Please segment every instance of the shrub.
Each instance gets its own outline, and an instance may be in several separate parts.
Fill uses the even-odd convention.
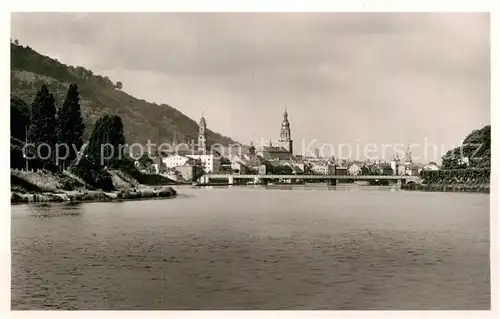
[[[97,165],[92,163],[86,159],[81,159],[78,165],[72,168],[72,173],[83,179],[86,183],[104,191],[110,191],[114,190],[112,176],[102,168]]]
[[[490,176],[491,172],[490,168],[468,168],[466,169],[443,169],[436,171],[421,171],[421,177],[425,184],[452,184],[463,183],[486,184],[490,184]]]

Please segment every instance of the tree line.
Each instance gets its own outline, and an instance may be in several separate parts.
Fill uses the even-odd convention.
[[[23,161],[28,168],[45,168],[54,171],[61,171],[66,169],[74,163],[78,156],[84,156],[86,160],[98,166],[112,165],[120,156],[119,148],[126,144],[123,125],[121,118],[115,115],[105,115],[98,119],[84,152],[80,153],[84,144],[83,135],[85,127],[80,104],[80,96],[77,85],[73,83],[69,87],[63,104],[57,108],[54,96],[46,84],[41,85],[30,107],[26,102],[14,96],[11,99],[11,140],[25,142],[23,149]],[[103,153],[100,146],[104,144],[108,145]],[[20,166],[18,157],[13,166]]]
[[[28,46],[24,47],[21,45],[17,39],[11,39],[11,64],[13,68],[25,67],[29,65],[37,70],[41,74],[64,79],[68,81],[72,81],[76,79],[87,80],[91,79],[101,86],[107,87],[119,90],[123,89],[123,84],[121,81],[113,82],[109,77],[95,74],[91,71],[81,66],[69,66],[59,62],[57,59],[47,59],[41,64],[33,60],[33,55],[37,54],[33,49]]]

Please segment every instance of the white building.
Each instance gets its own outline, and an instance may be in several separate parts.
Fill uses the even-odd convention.
[[[435,171],[439,170],[439,168],[436,163],[431,162],[431,163],[428,164],[423,167],[423,170],[426,171]]]
[[[173,168],[180,166],[186,165],[189,162],[190,158],[186,156],[178,155],[173,155],[162,159],[162,160],[164,164],[168,169]]]
[[[220,171],[221,165],[221,159],[217,156],[210,154],[202,154],[198,155],[187,155],[188,158],[191,158],[196,160],[200,160],[203,170],[207,173],[216,173]]]
[[[458,159],[458,164],[463,165],[461,164],[466,164],[464,165],[469,166],[469,158],[467,157],[462,157]]]
[[[328,162],[322,161],[324,162],[318,162],[312,163],[311,171],[315,174],[320,175],[334,175],[335,173],[335,165],[333,165]]]

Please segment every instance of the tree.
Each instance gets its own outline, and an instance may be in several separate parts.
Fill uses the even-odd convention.
[[[487,125],[481,129],[472,131],[464,140],[462,145],[453,149],[448,151],[442,158],[442,169],[462,169],[467,167],[476,168],[485,168],[490,167],[491,161],[491,125]],[[469,165],[464,164],[461,158],[469,158]]]
[[[23,148],[26,137],[27,129],[29,127],[30,115],[30,106],[23,100],[15,96],[11,96],[10,119],[10,129],[11,141],[10,162],[11,168],[24,168],[26,164],[26,160],[23,156]]]
[[[371,172],[370,168],[365,165],[361,166],[361,174],[359,175],[371,175]]]
[[[114,87],[114,86],[113,82],[108,78],[110,77],[104,76],[104,80],[106,85],[110,87]]]
[[[146,154],[143,154],[141,158],[138,159],[139,164],[142,169],[146,169],[152,165],[153,164],[153,160],[151,158],[149,154],[145,153]]]
[[[60,108],[57,121],[58,123],[57,130],[58,128],[58,143],[66,145],[68,148],[61,147],[60,152],[68,150],[70,154],[59,154],[67,158],[61,162],[63,169],[67,166],[66,165],[75,159],[78,151],[83,146],[83,132],[85,127],[81,113],[81,108],[79,102],[79,94],[77,84],[71,84],[68,90],[66,98],[62,107]]]
[[[10,105],[10,122],[11,136],[22,141],[26,139],[27,128],[29,127],[30,117],[30,105],[20,98],[15,96],[11,96]]]
[[[35,146],[30,148],[29,153],[44,161],[54,162],[56,135],[56,109],[54,96],[50,93],[46,84],[43,84],[36,96],[32,104],[32,109],[30,121],[30,126],[28,132],[28,142]],[[45,163],[43,165],[45,168]]]
[[[195,182],[199,179],[205,174],[204,170],[201,167],[195,166],[194,165],[193,170],[192,182]]]
[[[285,165],[277,165],[272,167],[272,174],[277,175],[290,175],[293,173],[293,169],[289,166]]]
[[[86,150],[86,155],[90,161],[101,166],[111,166],[118,160],[123,157],[121,153],[126,142],[123,131],[123,123],[120,117],[115,115],[105,115],[98,119],[95,126],[89,141],[89,144]]]
[[[119,116],[115,115],[111,116],[111,143],[115,146],[123,146],[126,144],[126,140],[124,134],[124,128],[122,120]]]
[[[121,90],[123,86],[122,82],[120,81],[118,81],[115,86],[117,88],[115,89]]]
[[[19,44],[19,43],[18,39],[16,39],[15,38],[14,43],[17,47]]]

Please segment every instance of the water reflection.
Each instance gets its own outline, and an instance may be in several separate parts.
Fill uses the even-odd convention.
[[[82,203],[54,203],[50,204],[46,203],[35,203],[31,204],[25,205],[31,216],[38,218],[49,218],[69,216],[81,216],[83,213]]]

